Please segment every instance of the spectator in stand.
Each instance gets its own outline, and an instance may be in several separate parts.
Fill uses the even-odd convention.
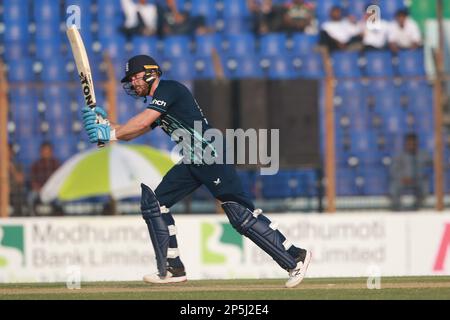
[[[40,147],[40,158],[32,163],[30,175],[31,191],[29,197],[29,203],[33,214],[36,214],[36,209],[37,205],[41,203],[40,196],[40,192],[42,188],[48,179],[60,166],[60,162],[54,157],[53,153],[53,149],[52,145],[48,142],[43,142]],[[60,210],[59,206],[56,202],[52,204],[52,208],[56,214],[60,214]]]
[[[365,51],[370,50],[382,50],[387,48],[387,43],[389,28],[389,23],[385,20],[381,19],[379,20],[375,20],[374,17],[375,12],[367,13],[364,10],[365,14],[361,22],[362,38],[363,48]]]
[[[391,24],[389,28],[388,40],[390,49],[395,53],[402,49],[416,49],[422,45],[422,39],[420,30],[418,25],[413,19],[409,17],[409,13],[407,9],[399,9],[395,15],[395,20]]]
[[[414,209],[417,210],[422,207],[423,201],[427,194],[428,190],[428,176],[427,171],[432,166],[432,162],[428,153],[418,149],[418,139],[415,133],[412,133],[405,135],[404,151],[394,158],[390,168],[390,183],[389,188],[392,210],[397,211],[401,210],[402,208],[401,198],[404,193],[409,191],[415,196]]]
[[[330,51],[339,50],[343,50],[360,49],[362,40],[362,33],[361,26],[353,16],[343,17],[342,10],[339,6],[333,6],[330,11],[330,20],[323,23],[320,33],[319,44],[325,47]]]
[[[138,0],[138,3],[136,3],[132,0],[121,0],[121,5],[123,12],[125,16],[125,20],[124,24],[121,28],[121,31],[125,34],[127,38],[131,38],[132,36],[137,35],[150,36],[156,34],[157,30],[158,22],[158,10],[157,5],[153,3],[149,3],[145,0]]]
[[[209,29],[206,25],[206,21],[205,17],[201,16],[192,17],[188,12],[184,11],[179,11],[174,0],[167,0],[167,6],[166,10],[162,13],[162,31],[161,36],[178,35],[186,35],[205,34],[211,31]]]
[[[293,0],[285,5],[285,11],[283,15],[283,19],[282,30],[289,33],[299,32],[303,32],[311,34],[317,33],[317,27],[315,28],[317,25],[317,22],[315,18],[315,5],[311,3],[307,2],[303,0]]]
[[[9,190],[10,194],[9,196],[10,204],[13,210],[12,213],[13,216],[22,216],[27,214],[27,201],[26,192],[27,194],[25,176],[22,166],[16,162],[15,157],[15,153],[12,144],[9,144]]]
[[[272,0],[247,0],[247,5],[251,15],[252,31],[256,34],[263,34],[268,33],[270,29],[269,24],[272,14],[273,16],[272,5]]]

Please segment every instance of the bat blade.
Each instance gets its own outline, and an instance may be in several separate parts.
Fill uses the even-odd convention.
[[[76,65],[85,102],[86,106],[93,108],[96,106],[96,100],[94,86],[89,61],[85,47],[81,36],[76,26],[72,24],[72,26],[68,28],[66,32],[69,42],[71,46],[72,52]],[[100,147],[104,146],[104,142],[99,142],[98,145]]]

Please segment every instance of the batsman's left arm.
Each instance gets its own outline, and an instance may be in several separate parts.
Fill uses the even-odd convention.
[[[133,139],[151,130],[151,124],[158,119],[161,115],[161,113],[155,110],[150,109],[146,109],[134,117],[130,119],[127,123],[122,125],[112,124],[111,125],[114,133],[113,134],[117,140],[121,140],[128,141]]]

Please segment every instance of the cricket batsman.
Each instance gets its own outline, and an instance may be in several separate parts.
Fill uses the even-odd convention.
[[[154,192],[147,186],[142,183],[141,213],[147,225],[154,250],[158,269],[157,273],[144,276],[144,281],[159,284],[182,282],[187,280],[185,269],[180,257],[177,243],[175,221],[169,209],[204,183],[215,198],[219,200],[232,226],[241,234],[247,237],[274,259],[279,266],[288,272],[289,277],[285,287],[295,287],[303,280],[311,258],[311,251],[293,246],[267,217],[263,215],[261,209],[255,209],[254,205],[243,189],[239,178],[233,165],[222,162],[210,163],[182,160],[166,174]],[[159,126],[178,144],[186,143],[187,139],[174,138],[176,132],[183,132],[191,137],[195,144],[187,143],[188,152],[184,153],[183,157],[195,158],[198,154],[193,146],[210,147],[211,142],[203,137],[204,131],[211,128],[190,91],[180,82],[161,79],[162,72],[158,64],[151,56],[139,55],[131,58],[126,64],[124,77],[121,81],[126,92],[136,98],[144,98],[144,103],[149,102],[145,110],[138,114],[122,125],[96,121],[99,116],[107,119],[107,112],[99,106],[92,109],[88,107],[83,108],[83,124],[91,143],[106,142],[116,140],[129,141]],[[195,122],[200,122],[203,133],[195,131]],[[225,157],[225,150],[217,150],[217,156]]]

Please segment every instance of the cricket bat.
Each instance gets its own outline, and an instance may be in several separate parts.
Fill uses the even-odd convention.
[[[67,29],[66,33],[69,40],[76,65],[80,80],[83,96],[84,94],[85,104],[92,109],[96,106],[96,100],[94,88],[90,66],[89,61],[85,47],[83,41],[79,32],[76,26],[73,25]],[[103,119],[98,114],[97,119],[97,123],[100,123]],[[103,147],[105,143],[101,142],[98,142],[98,147]]]

